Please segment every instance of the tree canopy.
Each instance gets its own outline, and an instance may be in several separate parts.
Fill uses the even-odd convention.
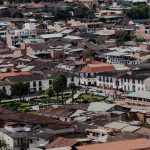
[[[21,97],[26,94],[28,93],[28,88],[29,88],[28,84],[21,82],[17,82],[19,83],[15,83],[11,85],[11,90],[12,96],[18,96],[20,99],[21,101]]]
[[[88,58],[93,57],[94,56],[94,52],[90,49],[86,48],[88,49],[85,49],[83,53],[83,57]]]
[[[72,101],[73,102],[74,101],[73,96],[76,89],[76,87],[75,83],[70,83],[69,86],[70,89],[72,94],[71,93]]]
[[[2,140],[0,140],[0,150],[11,150],[10,146],[4,141]]]
[[[52,87],[49,87],[49,88],[45,90],[45,94],[51,99],[52,96],[54,96],[54,91]]]
[[[128,32],[125,31],[123,32],[117,37],[116,37],[120,42],[124,42],[129,41],[132,39],[130,35],[129,36]]]
[[[77,18],[84,18],[91,19],[95,18],[94,12],[92,10],[85,6],[81,6],[73,4],[68,4],[66,8],[59,7],[54,11],[55,19],[58,20],[60,19],[65,20],[76,17]]]
[[[150,6],[149,6],[146,4],[140,4],[133,6],[131,9],[126,11],[127,18],[128,17],[132,19],[150,19]]]
[[[54,79],[53,84],[54,91],[57,93],[57,97],[58,99],[58,94],[61,93],[62,95],[62,105],[64,103],[63,100],[63,93],[67,86],[67,78],[62,74],[58,76]]]

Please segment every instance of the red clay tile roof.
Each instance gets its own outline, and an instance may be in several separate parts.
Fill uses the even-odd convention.
[[[8,54],[13,54],[15,52],[10,50],[4,49],[0,49],[0,55],[1,55],[5,54],[3,55]]]
[[[68,115],[72,115],[70,113],[75,111],[78,110],[87,110],[87,109],[89,105],[90,104],[67,104],[65,105],[57,107],[59,108],[55,108],[51,106],[47,107],[49,108],[44,108],[40,109],[39,113],[48,114],[52,115],[61,116],[66,115],[64,116]]]
[[[23,76],[30,75],[33,73],[27,72],[11,72],[7,73],[0,73],[0,80],[2,80],[7,77],[19,76]]]
[[[27,8],[28,8],[31,9],[29,8],[34,9],[34,8],[37,9],[44,8],[45,6],[45,4],[43,3],[29,3],[31,4],[27,4],[26,7]]]
[[[72,108],[80,110],[87,110],[90,104],[86,103],[84,104],[69,104],[63,105],[63,107]]]
[[[43,42],[38,42],[40,43],[30,43],[29,42],[28,47],[30,47],[34,50],[47,50],[49,47],[47,43]]]
[[[67,138],[59,137],[55,139],[50,143],[45,146],[47,149],[53,148],[64,147],[71,147],[77,143],[77,141],[73,139]]]
[[[61,106],[57,108],[56,108],[49,110],[51,109],[47,110],[47,108],[44,113],[44,110],[41,111],[45,114],[50,114],[52,116],[58,116],[69,117],[70,116],[78,110],[74,108],[61,107]]]
[[[81,146],[77,147],[77,150],[150,150],[150,141],[149,141],[146,139],[137,139],[133,140],[129,140],[116,142],[107,143],[103,144],[97,144],[89,145]]]
[[[27,123],[36,124],[45,125],[49,126],[47,127],[54,130],[63,129],[64,129],[72,127],[72,124],[70,123],[66,123],[68,122],[58,120],[51,117],[42,116],[38,115],[34,115],[30,113],[17,112],[0,108],[0,124],[3,120],[3,122],[12,122]]]
[[[86,73],[97,73],[104,72],[115,71],[115,69],[112,64],[103,63],[99,63],[97,64],[89,64],[81,69],[81,72]]]

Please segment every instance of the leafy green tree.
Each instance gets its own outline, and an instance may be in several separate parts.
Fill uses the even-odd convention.
[[[75,4],[70,4],[72,3],[68,4],[66,9],[69,11],[73,11],[76,6]]]
[[[131,40],[131,36],[128,34],[129,33],[125,31],[121,33],[120,36],[117,37],[120,42],[123,42]]]
[[[94,55],[93,51],[90,49],[85,49],[83,53],[83,57],[88,58],[95,56]]]
[[[55,96],[54,95],[54,91],[52,87],[49,87],[49,88],[45,90],[45,95],[49,96],[47,97],[50,98],[51,101],[51,97]]]
[[[70,91],[71,89],[72,102],[74,102],[73,95],[74,97],[74,93],[76,89],[76,87],[75,83],[70,83],[69,85]]]
[[[92,19],[96,18],[95,17],[94,12],[87,7],[83,7],[83,18]]]
[[[57,8],[55,11],[54,16],[55,14],[55,19],[58,20],[62,19],[63,20],[69,19],[71,16],[70,10],[69,12],[67,9]]]
[[[22,15],[21,11],[18,12],[17,11],[14,17],[17,18],[23,18],[23,13]]]
[[[21,82],[17,82],[19,83],[15,83],[11,85],[11,90],[12,96],[18,96],[20,99],[21,101],[22,96],[25,96],[23,95],[28,94],[28,88],[29,88],[28,84]]]
[[[0,0],[0,5],[3,5],[3,0]]]
[[[135,41],[138,42],[146,42],[146,39],[142,38],[144,37],[137,38],[136,36]]]
[[[96,44],[99,45],[104,45],[105,43],[105,41],[103,40],[96,40]]]
[[[136,4],[138,5],[134,5],[131,9],[126,11],[126,16],[132,19],[150,19],[150,6],[149,6],[146,4]]]
[[[67,85],[67,78],[62,74],[58,76],[54,79],[53,84],[54,91],[56,92],[57,96],[57,101],[58,99],[59,93],[61,93],[62,97],[62,104],[64,103],[63,99],[64,101],[63,96],[64,90],[66,89]]]

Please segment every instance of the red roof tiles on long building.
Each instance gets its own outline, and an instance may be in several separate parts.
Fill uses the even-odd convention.
[[[11,72],[7,73],[0,73],[0,80],[2,80],[8,77],[18,76],[22,76],[31,75],[33,73],[27,72]]]
[[[112,142],[103,144],[97,144],[89,145],[81,146],[77,147],[77,150],[150,150],[150,141],[146,139],[143,138],[143,139],[128,140],[116,142]]]
[[[97,64],[89,64],[81,69],[81,72],[86,73],[95,73],[104,72],[115,71],[115,69],[112,64],[103,63],[99,63]]]

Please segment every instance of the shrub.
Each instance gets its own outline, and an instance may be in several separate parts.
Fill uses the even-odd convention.
[[[89,103],[89,100],[87,99],[85,99],[81,102],[85,103]]]

